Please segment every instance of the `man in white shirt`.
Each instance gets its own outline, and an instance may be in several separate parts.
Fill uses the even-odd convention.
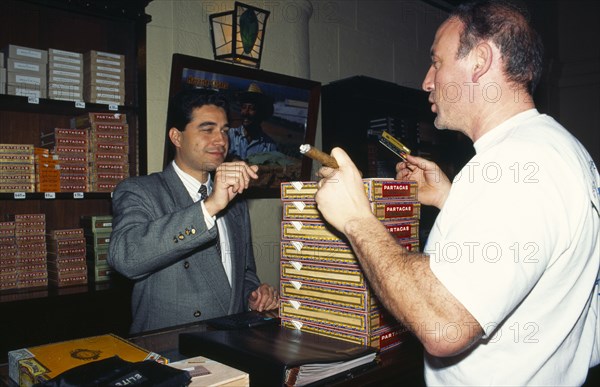
[[[431,49],[432,64],[422,85],[429,94],[437,128],[461,131],[473,141],[476,154],[451,183],[433,162],[411,156],[397,166],[397,179],[419,181],[419,201],[441,209],[422,254],[403,251],[371,213],[357,169],[345,153],[337,148],[332,151],[340,170],[322,169],[316,200],[326,220],[348,237],[373,288],[389,311],[408,326],[425,347],[425,378],[429,385],[581,385],[594,358],[594,344],[598,339],[598,276],[600,261],[600,176],[588,152],[560,124],[536,110],[531,96],[541,73],[542,45],[525,17],[517,8],[494,0],[460,5],[439,28]]]

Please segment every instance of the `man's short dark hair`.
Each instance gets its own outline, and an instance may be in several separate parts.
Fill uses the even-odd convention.
[[[215,105],[223,108],[228,116],[229,112],[229,105],[227,99],[221,94],[213,90],[207,89],[188,89],[180,92],[171,99],[169,105],[167,119],[167,133],[173,126],[181,131],[185,130],[186,125],[191,121],[193,111],[205,105]]]
[[[504,72],[509,80],[523,87],[532,95],[541,77],[543,57],[543,45],[538,34],[531,26],[527,9],[513,2],[498,0],[484,0],[482,1],[474,1],[462,4],[451,12],[450,18],[456,18],[462,23],[464,28],[460,35],[460,43],[457,55],[459,59],[464,57],[482,40],[492,40],[499,48],[505,65]]]

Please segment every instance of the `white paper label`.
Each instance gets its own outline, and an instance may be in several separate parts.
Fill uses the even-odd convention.
[[[302,286],[302,283],[298,281],[290,281],[290,282],[292,285],[296,290],[300,290]]]
[[[294,201],[293,204],[299,211],[303,211],[306,206],[304,202]]]
[[[293,261],[290,262],[290,263],[296,270],[300,271],[302,269],[302,265],[303,266],[301,262]]]
[[[303,243],[299,241],[291,241],[291,243],[296,250],[300,252],[301,251],[303,247]]]
[[[297,190],[301,190],[303,187],[303,183],[299,181],[293,181],[295,182],[291,182],[291,185]]]

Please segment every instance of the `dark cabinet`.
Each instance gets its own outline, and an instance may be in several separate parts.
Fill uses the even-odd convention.
[[[435,116],[431,111],[427,93],[421,90],[404,87],[393,83],[365,76],[357,76],[322,85],[322,135],[323,149],[328,152],[334,147],[341,147],[348,153],[365,177],[395,177],[395,166],[401,159],[378,142],[381,132],[386,130],[410,149],[412,154],[435,161],[451,180],[474,154],[471,141],[461,134],[453,131],[435,129],[433,123]],[[421,212],[420,239],[422,243],[426,240],[438,210],[430,207],[423,207]]]

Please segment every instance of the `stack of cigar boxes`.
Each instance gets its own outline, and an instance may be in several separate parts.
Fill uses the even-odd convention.
[[[15,221],[2,221],[0,224],[0,290],[9,289],[17,288],[17,249],[15,231]]]
[[[6,94],[38,98],[47,98],[47,75],[48,51],[10,44],[4,48],[4,55],[6,63]]]
[[[89,113],[71,119],[71,128],[85,129],[84,131],[88,137],[89,149],[89,172],[90,192],[112,192],[118,183],[129,176],[129,164],[128,160],[129,146],[128,126],[125,114],[115,113]]]
[[[80,53],[52,48],[45,50],[9,44],[0,53],[0,94],[7,94],[21,96],[71,101],[84,101],[92,103],[115,105],[125,105],[125,55],[92,50],[84,54]]]
[[[85,75],[84,90],[85,100],[88,102],[113,105],[124,105],[125,101],[125,56],[117,54],[99,51],[91,50],[84,55],[84,71]]]
[[[88,174],[89,176],[88,163],[89,158],[88,149],[88,139],[86,131],[67,128],[52,128],[41,133],[41,145],[45,148],[50,149],[52,154],[57,155],[60,171],[60,192],[88,192]]]
[[[79,53],[50,48],[48,51],[48,67],[47,71],[48,77],[48,98],[51,99],[71,101],[83,101],[83,79],[84,74],[83,67],[83,55]]]
[[[108,281],[111,279],[112,270],[109,266],[107,261],[109,242],[110,244],[110,235],[112,231],[112,216],[108,215],[87,215],[81,217],[81,224],[84,230],[87,246],[87,257],[89,278],[97,283]]]
[[[57,155],[50,152],[50,150],[45,148],[35,147],[34,149],[35,161],[34,159],[35,167],[35,188],[36,192],[60,192],[60,166]]]
[[[0,192],[35,192],[35,175],[34,148],[33,144],[0,144]]]
[[[88,280],[87,274],[86,255],[86,242],[82,228],[76,228],[74,229],[65,229],[51,230],[47,236],[48,264],[48,274],[49,284],[58,287],[82,284],[87,284]]]
[[[47,253],[45,239],[46,227],[45,214],[41,213],[37,214],[16,214],[12,216],[13,220],[3,223],[14,223],[14,237],[15,249],[10,251],[15,251],[14,273],[9,277],[4,276],[2,283],[4,288],[30,288],[48,286],[48,281],[47,264],[46,257]]]
[[[285,182],[280,185],[283,210],[281,233],[280,291],[281,295],[280,316],[284,327],[307,331],[385,350],[397,345],[407,338],[408,331],[384,309],[373,292],[359,266],[357,258],[345,237],[326,224],[318,211],[314,198],[317,188],[317,182]],[[363,179],[366,194],[371,204],[372,211],[402,246],[410,250],[418,250],[419,244],[418,234],[420,214],[420,205],[416,200],[416,182],[376,179]]]

